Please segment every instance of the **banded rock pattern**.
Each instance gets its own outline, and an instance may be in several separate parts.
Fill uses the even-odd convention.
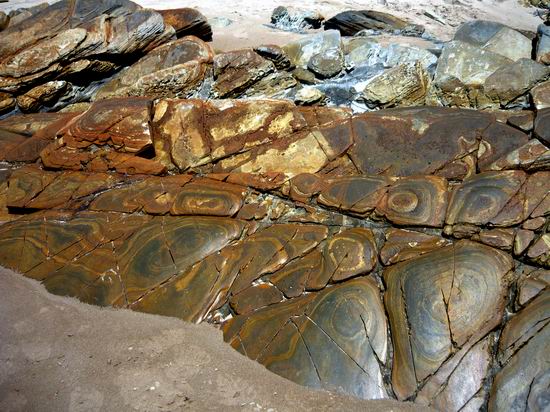
[[[299,107],[285,101],[216,101],[134,98],[98,100],[83,112],[15,116],[0,121],[0,146],[4,164],[0,177],[0,210],[11,222],[0,225],[0,263],[41,281],[53,293],[74,296],[86,302],[221,324],[227,343],[282,376],[308,386],[339,391],[363,398],[399,398],[442,410],[519,409],[544,405],[548,371],[547,325],[550,248],[548,217],[550,211],[549,150],[543,141],[484,112],[429,107],[387,110],[354,116],[346,109]]]

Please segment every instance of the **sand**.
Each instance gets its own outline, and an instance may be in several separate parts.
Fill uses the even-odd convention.
[[[185,410],[242,411],[327,411],[331,410],[362,411],[419,411],[427,409],[394,401],[365,401],[302,387],[271,373],[262,366],[246,358],[224,343],[220,331],[207,324],[195,325],[175,319],[123,310],[105,309],[81,303],[73,299],[51,295],[39,283],[0,267],[0,411],[127,411]]]
[[[166,9],[182,7],[195,7],[205,14],[214,24],[214,48],[218,50],[226,50],[257,46],[261,44],[284,44],[304,35],[286,32],[269,27],[270,17],[274,8],[281,5],[291,5],[305,9],[320,11],[327,19],[341,11],[353,9],[371,9],[388,12],[400,17],[407,18],[415,23],[424,25],[429,33],[442,40],[449,40],[462,22],[474,19],[483,19],[497,21],[518,29],[534,31],[541,20],[537,15],[537,9],[523,6],[518,0],[349,0],[296,0],[187,0],[183,2],[179,0],[134,0],[143,6],[158,9]],[[8,11],[20,7],[26,7],[44,2],[39,0],[11,0],[7,3],[0,3],[0,10]],[[229,18],[233,23],[226,27],[218,27],[215,18]],[[442,22],[426,16],[425,12],[438,16]]]

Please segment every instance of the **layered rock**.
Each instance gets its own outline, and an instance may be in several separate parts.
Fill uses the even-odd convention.
[[[338,30],[343,36],[353,36],[363,30],[373,30],[375,31],[405,34],[421,35],[424,31],[423,26],[414,25],[402,19],[396,17],[387,13],[370,10],[355,10],[342,12],[325,21],[325,30]]]
[[[195,36],[205,41],[212,41],[212,29],[206,17],[196,9],[190,8],[179,8],[181,9],[157,10],[162,16],[166,24],[174,28],[177,37],[179,38],[191,35]]]

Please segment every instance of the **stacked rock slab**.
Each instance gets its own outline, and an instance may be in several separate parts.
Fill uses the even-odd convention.
[[[84,111],[14,116],[0,121],[0,153],[5,166],[0,175],[0,215],[11,221],[0,226],[0,264],[42,282],[52,293],[77,297],[84,302],[219,324],[229,345],[274,372],[303,385],[342,392],[367,399],[396,398],[443,410],[512,410],[544,408],[547,396],[550,239],[548,220],[550,209],[550,151],[544,130],[544,111],[530,117],[436,107],[399,108],[358,115],[342,108],[298,107],[285,101],[151,99],[136,97],[98,100]]]

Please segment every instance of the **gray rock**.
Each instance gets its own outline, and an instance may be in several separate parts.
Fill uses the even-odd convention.
[[[493,21],[473,20],[462,24],[457,30],[454,36],[453,40],[465,42],[473,45],[482,46],[488,42],[492,37],[498,33],[501,29],[506,27],[505,25]]]
[[[528,102],[527,97],[529,90],[539,83],[547,79],[550,75],[550,69],[546,66],[529,59],[524,58],[508,65],[500,68],[487,78],[485,82],[484,89],[487,96],[502,107],[517,106],[528,106]]]
[[[544,64],[550,64],[550,27],[543,24],[538,26],[537,32],[538,40],[536,52],[536,60]]]
[[[532,52],[532,41],[522,34],[515,30],[505,27],[498,32],[487,42],[483,45],[483,49],[496,53],[516,61],[523,58],[530,59]]]
[[[339,48],[332,48],[316,54],[312,56],[308,63],[308,69],[314,73],[318,78],[324,79],[333,77],[339,74],[343,68],[343,59],[342,50]]]
[[[293,64],[297,67],[306,68],[309,61],[314,55],[330,49],[341,48],[341,37],[339,32],[335,30],[329,30],[313,35],[307,36],[295,42],[290,43],[284,46],[283,49],[286,53]]]

